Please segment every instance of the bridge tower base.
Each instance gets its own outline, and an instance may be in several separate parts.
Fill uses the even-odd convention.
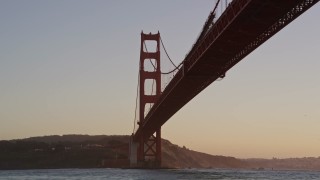
[[[129,147],[129,154],[130,166],[131,168],[135,168],[138,167],[137,160],[137,154],[138,142],[134,141],[134,139],[133,134],[130,138]]]

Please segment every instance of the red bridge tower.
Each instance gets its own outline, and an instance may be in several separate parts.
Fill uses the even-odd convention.
[[[155,104],[161,94],[161,81],[160,58],[160,33],[154,34],[144,34],[142,31],[141,36],[140,64],[139,71],[140,75],[139,104],[139,119],[138,126],[144,126],[146,104]],[[157,168],[161,166],[161,128],[160,126],[152,136],[148,136],[143,133],[138,137],[134,139],[131,143],[131,154],[130,156],[131,166],[135,167],[152,168]],[[145,90],[146,80],[152,79],[155,83],[155,93],[151,94],[146,94]],[[149,52],[144,50],[145,41],[156,41],[156,52]],[[146,71],[144,66],[146,61],[151,61],[154,67],[154,71]],[[137,157],[131,157],[135,155]]]

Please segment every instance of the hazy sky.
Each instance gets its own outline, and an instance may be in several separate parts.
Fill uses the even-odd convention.
[[[23,1],[13,0],[0,0],[0,139],[11,139],[45,135],[62,134],[132,134],[140,47],[140,31],[155,33],[159,30],[170,56],[178,64],[190,49],[214,4],[213,0],[174,0],[153,1],[147,0],[130,1],[80,0],[56,0],[52,1],[34,0]],[[320,156],[320,63],[319,59],[320,45],[320,5],[317,4],[247,57],[227,73],[223,80],[212,84],[169,120],[162,128],[162,136],[172,142],[192,149],[217,155],[233,156],[242,158],[251,157],[289,157]]]

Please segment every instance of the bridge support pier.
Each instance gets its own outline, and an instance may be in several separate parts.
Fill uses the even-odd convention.
[[[133,134],[130,138],[129,147],[129,153],[130,167],[133,168],[137,167],[138,166],[137,163],[137,154],[138,142],[135,142],[134,139]]]
[[[130,167],[133,168],[161,168],[161,128],[160,128],[156,131],[157,132],[148,138],[144,138],[141,136],[138,141],[134,141],[136,140],[131,135],[130,142]]]
[[[161,166],[161,129],[158,129],[156,133],[147,138],[145,138],[141,137],[139,141],[138,148],[137,159],[138,167],[145,168],[160,168]]]

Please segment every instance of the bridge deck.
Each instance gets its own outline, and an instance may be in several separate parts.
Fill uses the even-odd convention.
[[[151,135],[181,108],[205,88],[241,60],[247,55],[300,15],[320,0],[234,0],[228,7],[215,24],[200,43],[195,45],[186,58],[183,65],[177,74],[165,89],[160,98],[147,115],[144,122],[140,125],[135,135],[137,138],[142,133],[147,136]]]

